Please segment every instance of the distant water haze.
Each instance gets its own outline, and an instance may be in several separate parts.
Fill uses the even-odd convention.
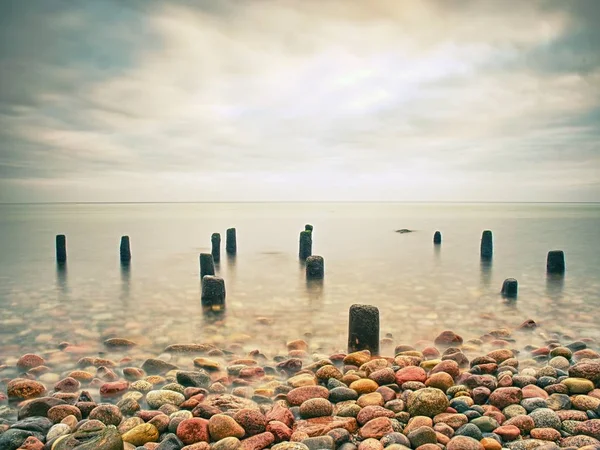
[[[106,204],[0,205],[0,347],[3,357],[17,357],[28,351],[51,351],[64,341],[102,350],[102,339],[116,335],[134,340],[143,348],[158,355],[169,343],[209,342],[224,346],[239,341],[247,351],[257,348],[274,353],[284,350],[285,341],[304,337],[314,350],[345,350],[349,306],[357,302],[374,305],[380,308],[382,337],[390,333],[395,344],[433,338],[447,328],[472,339],[494,328],[513,328],[529,318],[539,323],[543,332],[600,338],[600,330],[597,325],[600,255],[598,251],[600,204],[411,204],[389,203],[200,203],[196,204]],[[222,257],[216,273],[225,279],[227,294],[225,315],[215,320],[201,313],[198,253],[209,252],[213,232],[222,234]],[[325,279],[307,284],[303,265],[298,259],[298,238],[306,223],[314,224],[313,252],[325,258]],[[567,270],[564,277],[546,277],[546,254],[553,249],[565,250]],[[481,232],[486,229],[493,230],[494,254],[490,263],[482,263],[479,254]],[[66,234],[68,258],[65,268],[55,265],[55,234]],[[503,279],[513,277],[519,280],[518,300],[506,301],[499,294]],[[238,254],[232,258],[224,253],[226,228],[237,227]],[[132,256],[130,266],[119,266],[120,236],[130,235]],[[442,246],[433,246],[433,232],[442,231]],[[395,233],[400,228],[415,230],[411,233]]]

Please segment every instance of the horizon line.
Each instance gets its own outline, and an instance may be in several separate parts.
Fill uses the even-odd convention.
[[[15,205],[117,205],[138,204],[253,204],[284,203],[307,204],[364,203],[407,204],[600,204],[600,201],[411,201],[389,200],[380,201],[376,200],[322,200],[318,201],[304,200],[266,200],[264,201],[120,201],[62,201],[40,202],[0,202],[0,206]]]

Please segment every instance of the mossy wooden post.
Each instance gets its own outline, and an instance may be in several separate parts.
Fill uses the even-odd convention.
[[[506,298],[515,298],[517,297],[518,289],[518,282],[516,279],[512,278],[507,278],[503,283],[501,291],[501,295]]]
[[[220,253],[221,237],[219,233],[213,233],[211,236],[211,241],[212,247],[211,252],[213,259],[214,262],[217,263],[220,261]]]
[[[312,231],[306,230],[300,232],[299,245],[299,259],[303,260],[307,259],[312,253]]]
[[[200,267],[200,279],[203,280],[204,276],[208,275],[215,276],[215,269],[213,257],[212,253],[200,253],[199,259]]]
[[[223,310],[225,307],[225,300],[226,296],[225,285],[224,279],[216,276],[207,275],[202,278],[202,286],[201,301],[203,308],[213,310]]]
[[[565,259],[564,252],[560,250],[553,250],[548,253],[547,258],[547,273],[556,274],[561,274],[565,272]]]
[[[131,261],[131,257],[130,242],[129,236],[123,236],[121,237],[120,248],[120,259],[121,263],[126,264],[127,264]]]
[[[379,355],[379,311],[377,307],[369,305],[354,304],[350,307],[349,314],[348,349],[348,353],[364,350],[369,350],[372,355]]]
[[[440,231],[436,231],[434,234],[433,241],[433,243],[437,245],[441,244],[442,240],[442,236]]]
[[[493,254],[493,236],[491,230],[485,230],[482,234],[480,250],[481,258],[488,259],[492,258]]]
[[[66,243],[66,236],[64,235],[56,235],[56,259],[57,263],[62,264],[66,263],[67,258]]]
[[[236,228],[231,228],[226,230],[226,251],[227,253],[232,255],[236,254],[237,250],[236,232]]]
[[[306,275],[307,279],[324,279],[324,260],[322,256],[313,255],[306,258]]]
[[[309,224],[306,224],[305,227],[305,231],[310,231],[312,232],[314,228],[313,225]]]

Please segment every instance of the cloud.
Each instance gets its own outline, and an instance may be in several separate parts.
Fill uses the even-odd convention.
[[[43,3],[6,2],[0,11],[0,175],[3,201],[54,200],[193,200],[372,200],[598,200],[600,192],[600,127],[594,119],[600,109],[600,42],[591,18],[597,2],[556,2],[426,1],[421,2],[271,1],[76,2],[49,0]],[[512,173],[510,186],[502,182]]]

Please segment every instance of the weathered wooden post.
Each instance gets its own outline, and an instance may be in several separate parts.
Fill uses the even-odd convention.
[[[213,257],[213,261],[217,264],[220,260],[220,253],[221,237],[219,233],[213,233],[211,236],[211,242],[212,246],[211,253]]]
[[[442,240],[442,236],[440,231],[436,231],[434,234],[433,241],[433,243],[437,245],[441,244]]]
[[[67,259],[66,242],[66,236],[64,235],[56,235],[56,257],[57,263],[61,264],[65,263]]]
[[[120,248],[120,259],[121,263],[126,264],[130,262],[131,258],[130,241],[129,236],[123,236],[121,237]]]
[[[504,297],[509,298],[515,298],[517,297],[518,289],[518,281],[513,278],[509,278],[504,280],[501,291],[501,295]]]
[[[306,260],[306,277],[309,279],[320,279],[324,278],[324,262],[323,257],[315,255],[311,255]]]
[[[300,232],[299,245],[299,257],[302,261],[312,255],[312,231],[306,230]]]
[[[200,267],[200,276],[201,280],[207,275],[215,276],[215,269],[213,255],[210,253],[200,253],[199,259]]]
[[[487,259],[492,258],[493,254],[493,238],[491,230],[486,230],[482,232],[481,244],[480,248],[481,258]]]
[[[221,310],[225,308],[225,297],[226,299],[225,283],[222,277],[207,275],[202,278],[202,287],[201,302],[203,307],[207,309],[217,310]]]
[[[369,305],[354,304],[350,307],[349,314],[348,353],[364,350],[369,350],[372,355],[379,355],[379,311],[377,307]]]
[[[310,231],[312,232],[314,228],[313,225],[309,224],[306,224],[305,227],[305,231]]]
[[[236,254],[237,250],[236,232],[236,228],[231,228],[226,230],[226,252],[229,254]]]
[[[560,274],[565,273],[565,259],[564,252],[560,250],[553,250],[548,253],[547,258],[547,273]]]

